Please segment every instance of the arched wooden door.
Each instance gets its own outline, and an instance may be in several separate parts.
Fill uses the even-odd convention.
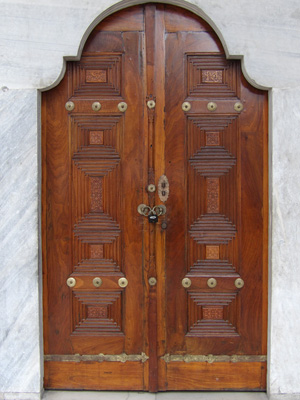
[[[45,388],[109,390],[264,390],[266,375],[267,287],[267,232],[268,218],[267,165],[267,94],[250,86],[243,77],[239,61],[227,60],[219,40],[207,24],[191,13],[168,5],[148,4],[127,9],[109,17],[96,27],[86,43],[80,61],[68,62],[65,76],[60,85],[42,95],[43,143],[43,232]],[[142,213],[151,215],[156,223]]]

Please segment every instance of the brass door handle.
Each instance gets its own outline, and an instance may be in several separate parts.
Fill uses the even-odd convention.
[[[151,208],[151,207],[144,204],[140,204],[137,209],[138,213],[146,217],[148,217],[148,221],[151,223],[155,223],[158,221],[158,217],[165,214],[166,212],[166,206],[162,205],[153,206],[155,207]]]
[[[151,207],[144,204],[140,204],[137,209],[138,213],[142,215],[147,217],[152,214],[155,215],[160,216],[166,214],[166,206],[162,205],[153,206],[155,207],[151,208]]]

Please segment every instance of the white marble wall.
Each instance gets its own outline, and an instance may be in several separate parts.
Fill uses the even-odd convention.
[[[19,398],[12,392],[23,392],[36,393],[40,392],[41,367],[40,363],[39,316],[38,277],[38,173],[37,98],[37,92],[33,90],[9,90],[1,88],[0,93],[0,114],[1,118],[0,129],[0,191],[1,195],[0,214],[0,351],[0,392],[8,392],[5,398]],[[34,395],[29,395],[32,400]]]
[[[0,105],[1,202],[0,218],[0,399],[32,399],[40,397],[42,372],[40,358],[42,352],[40,344],[41,330],[39,315],[38,274],[38,238],[39,142],[39,112],[37,88],[44,88],[57,82],[63,71],[63,57],[74,58],[79,55],[81,47],[92,28],[104,15],[128,5],[137,4],[139,0],[127,0],[119,2],[115,0],[2,0],[0,16]],[[184,6],[205,17],[217,31],[226,47],[228,56],[243,56],[244,71],[253,84],[272,88],[270,102],[271,109],[270,140],[270,203],[271,215],[270,262],[271,266],[270,285],[269,359],[268,392],[273,399],[300,399],[300,334],[299,304],[300,300],[300,250],[298,234],[300,223],[300,42],[300,0],[193,0],[187,1],[169,0],[165,2]]]
[[[56,81],[62,70],[62,58],[77,56],[82,38],[86,38],[92,27],[105,15],[115,10],[138,3],[144,3],[149,0],[124,0],[119,2],[114,0],[2,0],[0,18],[1,57],[0,62],[0,72],[1,82],[10,88],[44,88]],[[158,0],[157,2],[177,4],[196,11],[207,19],[221,36],[230,56],[244,56],[245,71],[252,81],[267,87],[293,87],[299,79],[300,61],[300,7],[299,0],[194,0]]]
[[[300,87],[293,89],[273,89],[273,109],[272,122],[273,128],[272,147],[272,175],[271,179],[272,187],[272,228],[271,257],[272,267],[270,279],[271,284],[270,341],[269,351],[270,355],[269,377],[270,393],[281,395],[285,393],[298,393],[300,398],[300,277],[300,182]]]

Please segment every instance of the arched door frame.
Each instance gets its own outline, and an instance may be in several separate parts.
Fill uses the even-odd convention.
[[[95,18],[89,25],[84,33],[78,46],[77,56],[65,56],[62,69],[57,79],[50,85],[39,90],[45,91],[57,86],[65,74],[66,66],[66,61],[79,61],[86,41],[93,30],[100,22],[110,15],[127,8],[148,3],[157,3],[173,5],[190,11],[204,20],[211,26],[221,42],[225,52],[227,59],[236,59],[241,60],[242,71],[245,78],[250,84],[258,89],[264,90],[268,90],[272,88],[257,83],[248,73],[245,67],[243,54],[239,55],[231,55],[228,49],[228,47],[224,38],[222,32],[212,19],[204,12],[199,7],[184,0],[159,0],[155,1],[143,0],[123,0],[109,7]]]
[[[86,41],[93,30],[100,22],[110,15],[127,8],[148,3],[157,3],[173,5],[190,11],[204,20],[211,26],[221,42],[225,52],[227,59],[240,59],[243,74],[247,81],[253,86],[259,89],[265,90],[269,90],[269,102],[270,106],[272,100],[270,87],[264,86],[257,83],[247,72],[244,61],[244,55],[231,55],[228,49],[228,47],[224,38],[222,32],[212,19],[196,5],[183,0],[159,0],[155,1],[141,0],[123,0],[107,8],[94,19],[87,28],[82,37],[78,46],[77,56],[65,56],[63,59],[63,65],[60,73],[58,77],[51,85],[39,90],[41,92],[46,91],[58,85],[65,73],[67,61],[79,61]],[[268,236],[269,248],[269,258],[268,262],[269,268],[269,273],[271,270],[271,246],[272,242],[270,224],[269,222],[269,232]],[[269,314],[268,335],[268,344],[269,342],[271,328],[270,321],[271,288],[269,286],[268,316]],[[271,220],[272,211],[271,194],[271,190],[269,190],[269,221]],[[268,371],[267,378],[267,392],[269,391],[270,381],[270,374]],[[269,137],[271,137],[271,130],[272,126],[270,116],[269,118]],[[271,164],[271,157],[270,150],[271,146],[269,146],[269,167]],[[41,332],[43,331],[42,320],[41,322]],[[269,355],[267,365],[269,370]],[[40,357],[44,357],[42,353]],[[42,346],[40,351],[43,351]]]

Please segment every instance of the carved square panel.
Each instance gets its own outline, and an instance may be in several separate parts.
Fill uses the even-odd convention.
[[[188,331],[187,336],[206,337],[238,336],[236,328],[232,323],[232,321],[227,320],[225,311],[227,307],[231,307],[236,297],[236,293],[206,292],[194,291],[196,292],[188,292]]]
[[[121,314],[121,292],[77,291],[73,291],[73,330],[72,335],[91,336],[108,336],[123,335],[121,328],[121,323],[122,319]]]
[[[202,307],[202,312],[204,321],[205,320],[222,320],[223,318],[223,307],[221,306],[216,306],[214,307]]]
[[[103,145],[104,143],[104,131],[100,131],[101,130],[97,131],[90,131],[89,134],[90,139],[89,142],[90,145]]]
[[[106,96],[116,96],[120,97],[122,94],[122,89],[121,85],[122,81],[122,55],[117,53],[115,54],[98,54],[94,56],[82,56],[81,61],[70,64],[70,68],[73,68],[72,78],[69,82],[69,97],[75,96],[79,96],[82,98],[93,96],[101,97]]]
[[[90,258],[93,259],[101,259],[103,258],[103,254],[104,248],[103,250],[103,245],[91,245],[90,248]]]
[[[220,246],[207,245],[206,248],[206,259],[215,259],[215,260],[219,259],[219,256]]]
[[[212,117],[205,114],[203,115],[192,115],[187,117],[187,124],[188,132],[187,137],[189,153],[189,163],[197,172],[206,177],[218,177],[227,174],[236,163],[236,157],[223,146],[221,145],[220,134],[222,131],[223,139],[223,144],[226,142],[228,137],[232,138],[235,142],[237,133],[236,122],[236,115],[225,115],[217,114]],[[233,142],[234,149],[236,150],[235,143]]]
[[[107,306],[88,306],[87,309],[87,318],[91,318],[100,319],[107,318],[107,315],[108,311]]]
[[[82,151],[89,151],[91,155],[96,151],[103,151],[102,147],[114,148],[116,151],[120,150],[118,146],[120,140],[123,135],[123,131],[122,116],[86,115],[71,115],[70,117],[72,137],[72,150],[73,154]]]
[[[120,157],[118,153],[121,149],[118,148],[123,134],[123,124],[120,122],[121,116],[104,116],[82,115],[71,115],[72,145],[73,155],[72,159],[77,168],[81,169],[87,174],[93,176],[105,176],[111,171],[119,165]]]
[[[187,85],[187,96],[190,97],[221,98],[236,97],[240,97],[240,82],[239,84],[240,70],[239,63],[234,60],[225,60],[223,56],[218,55],[198,54],[186,55],[186,71],[187,75],[186,79]]]
[[[206,132],[206,146],[219,146],[220,144],[220,137],[219,132]]]
[[[107,70],[103,69],[95,70],[86,69],[86,77],[85,81],[88,83],[102,83],[107,82]]]
[[[223,83],[223,79],[224,71],[222,70],[206,70],[202,69],[201,72],[202,83],[215,83],[213,84],[219,83]]]

